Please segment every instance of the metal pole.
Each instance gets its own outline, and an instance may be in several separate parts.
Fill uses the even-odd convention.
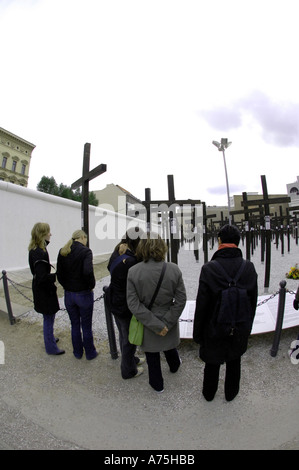
[[[223,155],[224,165],[225,170],[226,184],[227,189],[228,207],[228,214],[229,224],[230,226],[232,222],[231,218],[231,214],[230,197],[229,187],[228,178],[227,169],[226,165],[225,152],[224,147],[222,151]]]
[[[10,324],[13,325],[16,321],[15,317],[13,315],[12,309],[11,305],[9,292],[7,279],[6,272],[5,270],[2,271],[3,279],[3,283],[5,298],[7,307],[8,317],[9,315]]]
[[[284,316],[285,302],[286,290],[285,285],[286,287],[286,281],[284,280],[280,282],[279,298],[277,316],[275,333],[272,347],[270,353],[272,357],[275,357],[277,354],[279,344],[283,321]]]

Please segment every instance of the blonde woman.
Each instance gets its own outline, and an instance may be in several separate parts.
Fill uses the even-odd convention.
[[[87,236],[83,230],[78,230],[73,233],[72,237],[60,251],[58,255],[57,264],[57,274],[58,280],[65,290],[65,306],[68,312],[71,323],[71,332],[73,348],[73,353],[76,358],[81,359],[85,350],[86,359],[91,360],[97,356],[97,352],[94,345],[92,329],[92,320],[94,301],[94,296],[93,289],[95,286],[95,280],[92,259],[92,251],[86,246],[87,242]]]
[[[59,355],[65,352],[57,347],[57,341],[54,336],[53,332],[54,328],[55,314],[60,309],[57,294],[57,289],[55,283],[57,274],[51,273],[51,266],[49,260],[49,256],[46,248],[50,241],[51,234],[49,224],[45,223],[36,223],[32,229],[31,234],[31,240],[28,248],[29,252],[29,265],[33,276],[32,287],[34,303],[34,307],[36,311],[43,314],[43,329],[45,348],[47,353],[53,355]]]
[[[165,243],[157,233],[147,233],[141,238],[136,251],[137,259],[143,260],[128,270],[127,289],[127,303],[130,310],[144,326],[144,335],[142,347],[145,353],[148,366],[149,383],[155,391],[160,392],[164,391],[164,382],[161,369],[160,354],[163,351],[171,373],[175,373],[179,369],[181,362],[177,349],[180,342],[179,327],[178,321],[186,302],[186,293],[181,271],[175,263],[166,263],[166,268],[160,289],[151,309],[147,308],[150,302],[158,282],[164,264],[167,247]]]

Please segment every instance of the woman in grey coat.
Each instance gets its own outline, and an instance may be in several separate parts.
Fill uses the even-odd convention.
[[[149,384],[158,392],[162,392],[164,383],[161,369],[160,352],[163,351],[171,372],[176,372],[179,368],[181,361],[177,349],[180,342],[179,327],[178,321],[186,302],[186,293],[181,271],[175,263],[166,263],[166,268],[160,289],[151,309],[147,308],[155,291],[163,266],[167,250],[167,246],[158,234],[152,232],[143,235],[139,243],[136,254],[138,259],[143,259],[140,263],[129,269],[127,283],[127,303],[130,310],[144,326],[144,335],[142,347],[146,356],[149,374]]]

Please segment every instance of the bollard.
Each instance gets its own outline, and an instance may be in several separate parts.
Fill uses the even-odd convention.
[[[272,347],[270,353],[272,357],[275,357],[277,354],[279,344],[283,321],[284,316],[285,302],[286,290],[285,285],[286,287],[286,281],[284,280],[280,282],[280,285],[278,307],[275,333]]]
[[[108,307],[106,300],[106,293],[108,286],[104,286],[103,288],[104,294],[104,303],[106,320],[108,336],[110,349],[111,358],[113,359],[117,359],[118,357],[118,353],[116,343],[115,332],[112,315]]]
[[[11,305],[9,292],[7,279],[6,272],[4,269],[2,272],[3,278],[2,276],[5,298],[7,307],[7,311],[9,318],[11,326],[12,325],[16,322],[15,318],[13,315],[12,309]]]

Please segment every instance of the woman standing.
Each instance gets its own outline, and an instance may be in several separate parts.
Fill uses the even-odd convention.
[[[71,332],[73,348],[73,353],[76,358],[81,359],[85,349],[86,359],[90,360],[95,358],[98,354],[94,345],[92,329],[92,320],[94,301],[94,296],[93,289],[95,286],[95,280],[92,261],[92,251],[86,246],[87,242],[87,236],[83,230],[78,230],[73,233],[72,237],[60,251],[58,255],[57,264],[57,274],[58,280],[65,290],[65,306],[69,315],[71,323]]]
[[[38,312],[43,314],[43,329],[45,348],[47,353],[53,355],[59,355],[64,353],[64,350],[60,350],[57,346],[53,331],[54,327],[55,314],[60,308],[57,296],[57,289],[55,284],[56,278],[56,274],[51,274],[51,266],[49,260],[49,256],[46,248],[50,241],[51,234],[49,225],[46,223],[36,223],[31,232],[31,240],[28,248],[29,252],[29,264],[33,277],[32,286],[34,305],[34,309]]]
[[[159,280],[167,250],[167,246],[157,233],[147,233],[141,239],[136,251],[137,259],[143,260],[128,271],[127,292],[127,301],[129,309],[144,326],[144,335],[142,347],[145,352],[148,366],[149,378],[149,383],[155,391],[162,393],[164,384],[161,368],[160,357],[160,352],[163,351],[171,372],[175,373],[179,368],[181,361],[177,349],[180,341],[178,320],[184,308],[186,301],[186,293],[181,271],[175,263],[167,263],[163,280],[159,291],[151,309],[147,309]]]
[[[127,379],[140,376],[144,369],[140,365],[145,361],[135,356],[136,350],[136,346],[131,344],[128,339],[130,322],[132,315],[128,307],[126,297],[127,276],[129,269],[137,263],[137,261],[135,253],[140,240],[140,236],[144,232],[138,227],[128,229],[125,235],[117,246],[112,254],[108,264],[108,269],[111,275],[111,282],[108,290],[105,295],[107,295],[106,301],[111,312],[113,313],[119,333],[119,342],[121,353],[121,374],[123,379]]]

